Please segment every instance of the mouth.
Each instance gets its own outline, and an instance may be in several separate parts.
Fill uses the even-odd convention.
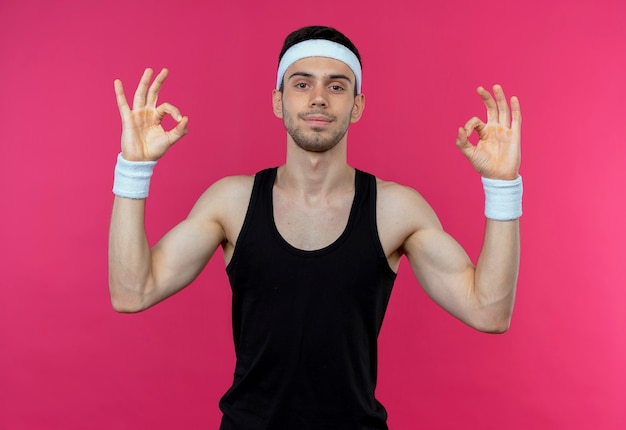
[[[323,127],[329,125],[334,119],[326,115],[314,114],[309,114],[307,115],[301,115],[301,118],[308,124],[312,126],[319,127]]]

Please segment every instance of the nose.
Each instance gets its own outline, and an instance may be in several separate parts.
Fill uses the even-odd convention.
[[[317,85],[311,94],[310,106],[313,107],[327,107],[327,100],[326,100],[323,86]]]

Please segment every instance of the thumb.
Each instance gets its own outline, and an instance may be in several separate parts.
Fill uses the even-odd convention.
[[[462,127],[459,127],[457,131],[456,145],[461,151],[467,155],[467,152],[473,151],[473,146],[470,142],[468,138],[468,134],[471,134],[471,128],[469,131]]]

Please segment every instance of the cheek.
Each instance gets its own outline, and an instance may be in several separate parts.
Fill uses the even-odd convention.
[[[281,103],[281,109],[280,107],[281,113],[281,118],[286,119],[284,120],[288,119],[289,113],[290,111],[288,107],[283,103]]]
[[[297,116],[297,113],[301,110],[293,100],[286,101],[283,99],[281,104],[282,118],[286,120],[293,119]]]

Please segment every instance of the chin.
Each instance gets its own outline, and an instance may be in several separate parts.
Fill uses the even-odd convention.
[[[295,141],[296,145],[301,149],[308,152],[319,153],[327,152],[332,149],[336,146],[338,142],[330,143],[324,143],[326,142],[321,143],[301,142]]]

